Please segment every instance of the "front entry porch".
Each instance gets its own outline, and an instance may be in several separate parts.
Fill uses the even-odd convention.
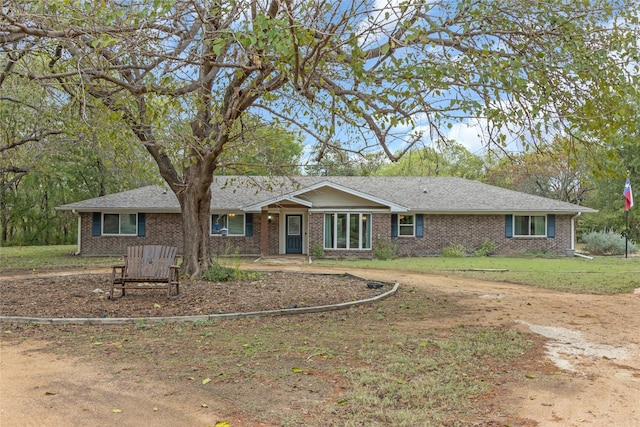
[[[281,208],[283,207],[270,207],[261,211],[261,233],[260,248],[262,257],[270,257],[278,255],[308,255],[308,212],[304,209],[297,207]]]

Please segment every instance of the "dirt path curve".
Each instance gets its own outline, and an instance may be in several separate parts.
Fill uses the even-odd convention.
[[[558,368],[558,375],[544,379],[532,379],[526,388],[512,391],[510,406],[520,407],[519,415],[537,420],[541,425],[556,426],[590,425],[605,426],[640,426],[640,306],[640,295],[633,294],[611,296],[573,295],[506,285],[481,283],[436,277],[422,278],[417,283],[413,277],[400,278],[400,282],[431,289],[443,289],[464,295],[467,299],[469,308],[466,319],[479,324],[518,323],[521,330],[540,334],[550,339],[548,346],[549,358]]]
[[[351,273],[373,280],[398,281],[403,286],[421,288],[435,293],[456,296],[468,309],[459,317],[436,323],[428,320],[399,326],[428,329],[461,325],[506,325],[527,333],[534,333],[548,337],[548,360],[543,362],[553,367],[555,374],[531,378],[516,388],[508,390],[509,399],[497,405],[504,412],[537,422],[541,426],[599,426],[640,427],[640,293],[610,296],[574,295],[515,285],[444,276],[392,271],[347,269]],[[172,392],[161,384],[134,377],[128,380],[117,378],[94,367],[67,358],[61,359],[43,351],[40,343],[0,348],[0,426],[59,425],[94,425],[96,418],[105,420],[104,425],[149,425],[160,426],[215,425],[215,401],[202,414],[180,411],[181,403],[188,401],[189,396],[169,396]],[[259,268],[298,271],[345,272],[344,268],[311,265],[264,266]],[[45,396],[48,390],[74,390],[75,407],[53,395]],[[113,409],[120,409],[132,413],[134,408],[148,408],[144,415],[123,421]],[[161,407],[152,406],[158,399],[168,403]],[[236,420],[235,426],[245,425]]]
[[[507,412],[538,422],[540,426],[559,426],[640,427],[640,293],[608,296],[568,294],[523,286],[447,276],[378,270],[349,269],[350,273],[374,280],[391,281],[433,292],[450,294],[461,298],[468,308],[463,316],[451,320],[451,325],[515,325],[521,332],[533,332],[549,339],[547,363],[554,364],[557,370],[555,375],[547,378],[531,378],[521,389],[510,390],[510,399],[500,405]],[[405,325],[408,327],[429,329],[444,326],[440,318],[437,325],[427,321]],[[305,271],[313,266],[284,266],[285,269]],[[341,271],[345,269],[322,267],[326,270]]]

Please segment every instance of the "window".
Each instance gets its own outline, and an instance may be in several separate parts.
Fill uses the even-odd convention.
[[[546,227],[546,216],[520,216],[514,215],[514,236],[546,236],[547,232]]]
[[[137,235],[137,214],[116,214],[106,213],[103,214],[102,229],[102,235]]]
[[[213,214],[211,217],[211,235],[222,235],[223,230],[226,230],[228,236],[245,236],[245,218],[244,214],[238,214],[230,213],[228,214]]]
[[[332,213],[325,214],[324,249],[371,249],[371,214],[349,213]]]
[[[398,226],[399,236],[415,236],[415,215],[398,215]]]

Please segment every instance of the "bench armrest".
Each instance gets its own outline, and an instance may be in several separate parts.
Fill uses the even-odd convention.
[[[113,266],[112,267],[112,281],[116,279],[117,278],[121,278],[125,276],[126,266],[124,265],[115,265]]]

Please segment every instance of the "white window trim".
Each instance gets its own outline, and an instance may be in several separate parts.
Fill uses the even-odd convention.
[[[214,233],[214,226],[215,224],[213,220],[213,215],[217,215],[218,217],[225,216],[233,215],[242,216],[242,234],[235,234],[229,233],[225,236],[230,237],[244,237],[246,234],[246,218],[244,213],[230,212],[222,212],[220,213],[212,213],[210,216],[210,236],[215,237],[225,237],[220,233]],[[228,222],[227,225],[228,227]]]
[[[368,221],[373,222],[373,216],[370,212],[354,211],[343,211],[327,212],[325,211],[323,215],[323,249],[327,250],[346,251],[371,251],[373,245],[371,241],[373,236],[370,236],[370,248],[363,248],[362,246],[365,240],[365,236],[362,236],[362,228],[359,229],[360,238],[360,243],[358,248],[348,247],[345,248],[329,247],[324,246],[326,242],[324,237],[326,230],[324,230],[326,223],[324,219],[327,214],[335,215],[333,219],[334,223],[334,232],[337,233],[337,215],[344,214],[349,215],[358,215],[358,224],[362,224],[362,219],[363,215],[368,215],[369,219]],[[350,246],[350,237],[347,233],[347,246]],[[370,223],[369,228],[371,235],[373,232],[372,225]],[[337,236],[334,234],[333,239],[337,245]]]
[[[548,234],[548,214],[543,215],[537,214],[513,214],[512,225],[512,233],[513,237],[520,238],[547,238]],[[540,235],[525,234],[527,235],[516,234],[516,217],[529,217],[529,225],[528,229],[531,229],[530,225],[531,217],[544,217],[545,220],[544,233]]]
[[[408,238],[415,237],[416,233],[416,215],[414,214],[407,214],[401,213],[403,214],[398,214],[397,219],[397,237],[402,238]],[[401,234],[400,230],[403,228],[408,229],[410,225],[403,224],[405,225],[401,225],[400,220],[400,216],[409,216],[413,217],[413,222],[411,225],[412,229],[412,233],[410,234]]]
[[[138,235],[138,212],[102,212],[101,221],[101,236],[121,236],[125,237],[136,236]],[[136,219],[135,220],[135,231],[132,233],[105,233],[104,226],[105,228],[105,215],[118,215],[118,230],[121,231],[121,219],[122,215],[135,215]]]

